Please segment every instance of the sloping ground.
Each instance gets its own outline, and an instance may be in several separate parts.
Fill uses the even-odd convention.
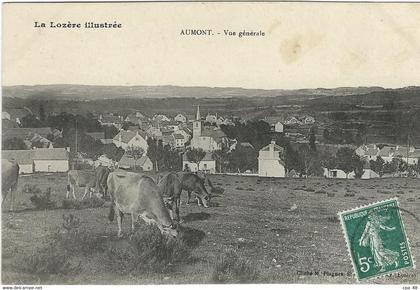
[[[181,215],[184,220],[184,237],[191,246],[192,259],[187,262],[171,265],[165,270],[146,274],[130,275],[119,274],[109,267],[104,249],[110,245],[123,248],[129,239],[117,240],[116,235],[116,222],[110,223],[107,218],[108,208],[76,210],[57,209],[44,211],[25,210],[11,214],[4,211],[2,215],[2,283],[85,284],[136,284],[177,283],[211,283],[210,279],[216,258],[223,249],[234,248],[238,253],[254,262],[260,271],[260,278],[255,282],[276,283],[356,283],[341,228],[336,215],[338,211],[398,196],[401,206],[405,210],[402,214],[415,260],[420,258],[420,224],[416,217],[420,217],[420,183],[418,179],[346,180],[311,179],[269,179],[254,177],[226,176],[211,176],[212,183],[225,189],[224,194],[212,198],[212,208],[202,208],[195,205],[181,205]],[[89,233],[98,240],[94,249],[87,254],[73,252],[75,262],[80,263],[81,271],[75,274],[49,276],[40,281],[34,276],[22,273],[16,266],[16,258],[25,253],[46,245],[49,235],[62,224],[62,215],[71,213],[81,219],[81,231]],[[20,181],[21,188],[26,184],[37,184],[41,190],[51,185],[53,198],[58,204],[65,197],[65,175],[34,175],[22,177]],[[420,283],[420,273],[418,269],[405,271],[398,275],[371,280],[372,283]],[[31,207],[30,194],[21,194],[18,199],[20,209]],[[124,222],[125,234],[129,231],[130,222],[128,217]],[[144,222],[139,222],[138,231],[145,230]],[[2,209],[8,208],[7,200]]]

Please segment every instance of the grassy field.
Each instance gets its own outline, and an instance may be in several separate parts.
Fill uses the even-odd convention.
[[[108,220],[108,208],[106,204],[101,208],[75,210],[71,209],[35,210],[30,200],[31,194],[23,192],[23,187],[37,185],[42,191],[51,186],[52,198],[59,208],[65,196],[66,186],[66,174],[37,174],[20,178],[17,212],[11,213],[6,211],[9,207],[9,200],[4,201],[2,216],[2,282],[6,284],[26,283],[59,284],[122,284],[213,283],[212,276],[220,259],[220,254],[232,248],[238,256],[249,264],[259,274],[250,282],[261,283],[356,283],[352,273],[352,268],[340,224],[336,214],[340,211],[398,196],[402,208],[407,211],[402,213],[414,259],[420,258],[420,223],[416,218],[420,213],[420,181],[416,179],[348,180],[304,179],[273,179],[215,175],[210,178],[214,185],[224,188],[224,193],[214,197],[210,208],[199,207],[195,204],[188,206],[181,204],[181,215],[184,220],[182,240],[188,244],[190,259],[171,263],[161,269],[139,272],[121,273],[114,268],[119,266],[109,263],[109,247],[121,249],[127,246],[128,236],[118,241],[116,223]],[[62,227],[63,215],[71,213],[82,221],[78,231],[86,234],[94,240],[94,245],[87,240],[78,251],[70,251],[70,265],[78,265],[78,270],[48,275],[39,275],[23,270],[25,263],[29,263],[29,256],[37,255],[37,251],[48,253],[48,244],[51,234]],[[375,279],[366,283],[420,283],[420,271],[409,270],[387,277]],[[147,227],[141,220],[137,228],[139,235]],[[129,219],[125,219],[124,230],[128,234],[130,224]],[[183,202],[187,198],[183,192]]]

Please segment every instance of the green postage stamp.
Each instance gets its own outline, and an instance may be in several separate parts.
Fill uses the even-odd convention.
[[[356,276],[358,280],[365,280],[369,278],[381,276],[389,273],[398,271],[404,268],[413,268],[414,264],[401,216],[398,200],[395,198],[338,213],[343,229],[352,260]]]

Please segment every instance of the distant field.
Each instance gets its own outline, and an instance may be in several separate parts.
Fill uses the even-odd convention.
[[[319,179],[271,179],[251,177],[212,175],[211,180],[214,185],[225,188],[224,193],[212,199],[213,206],[209,208],[181,204],[181,215],[186,222],[182,225],[192,233],[188,238],[196,240],[192,253],[194,259],[191,263],[171,265],[172,270],[165,272],[153,272],[146,275],[121,275],[108,269],[105,262],[107,258],[102,252],[93,250],[89,255],[73,252],[75,262],[79,262],[82,269],[77,275],[51,276],[41,281],[34,276],[19,271],[16,267],[16,258],[30,252],[47,243],[47,236],[62,224],[62,215],[71,213],[80,218],[82,222],[81,231],[89,232],[101,237],[101,243],[115,243],[124,248],[124,240],[118,241],[116,237],[117,229],[116,222],[108,222],[108,207],[94,209],[74,210],[57,209],[53,210],[34,210],[27,194],[20,194],[17,201],[18,209],[16,213],[8,213],[9,200],[4,201],[2,216],[2,283],[7,284],[24,283],[63,284],[105,284],[210,283],[210,277],[216,257],[224,248],[235,248],[238,253],[254,262],[261,272],[257,282],[264,283],[355,283],[355,278],[351,276],[352,268],[340,225],[336,215],[339,211],[398,196],[401,207],[405,210],[402,214],[415,261],[420,259],[420,222],[415,218],[420,216],[420,179],[335,180]],[[38,174],[20,177],[19,193],[25,185],[37,185],[42,191],[51,186],[53,199],[59,206],[66,195],[66,174]],[[371,280],[375,283],[420,284],[420,270],[406,270],[399,275]],[[130,222],[127,218],[124,223],[125,233],[129,231]],[[145,227],[141,220],[138,227],[139,232]],[[317,270],[320,275],[309,275]],[[186,193],[182,195],[185,202]]]

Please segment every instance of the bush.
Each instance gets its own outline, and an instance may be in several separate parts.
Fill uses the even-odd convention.
[[[20,271],[38,276],[41,281],[46,279],[48,276],[53,274],[58,275],[66,275],[78,272],[80,269],[80,265],[73,265],[70,260],[72,255],[69,251],[64,251],[55,245],[50,245],[43,248],[38,248],[34,250],[34,252],[28,255],[22,255],[18,256],[17,260],[15,265]]]
[[[38,188],[36,184],[32,185],[28,184],[25,184],[23,187],[23,192],[27,194],[31,194],[35,195],[38,194],[42,194],[42,193],[41,189]]]
[[[68,199],[64,199],[62,202],[62,208],[67,209],[75,209],[96,208],[101,207],[104,205],[105,201],[102,199],[95,196],[92,196],[92,198],[88,198],[81,200]]]
[[[231,249],[227,249],[218,257],[215,263],[211,278],[211,282],[216,283],[248,283],[255,282],[259,276],[259,272],[254,264],[248,259],[239,256],[239,255],[236,251]]]
[[[30,200],[35,207],[35,208],[40,209],[50,209],[55,208],[55,202],[51,200],[51,188],[48,188],[44,194],[39,196],[38,194],[34,194],[34,195],[30,197]]]
[[[180,238],[176,239],[164,236],[160,232],[156,226],[148,226],[140,231],[135,232],[131,238],[124,244],[118,243],[107,248],[106,251],[108,267],[113,271],[123,274],[137,273],[158,272],[165,272],[170,264],[185,261],[190,258],[189,250],[185,243]]]

